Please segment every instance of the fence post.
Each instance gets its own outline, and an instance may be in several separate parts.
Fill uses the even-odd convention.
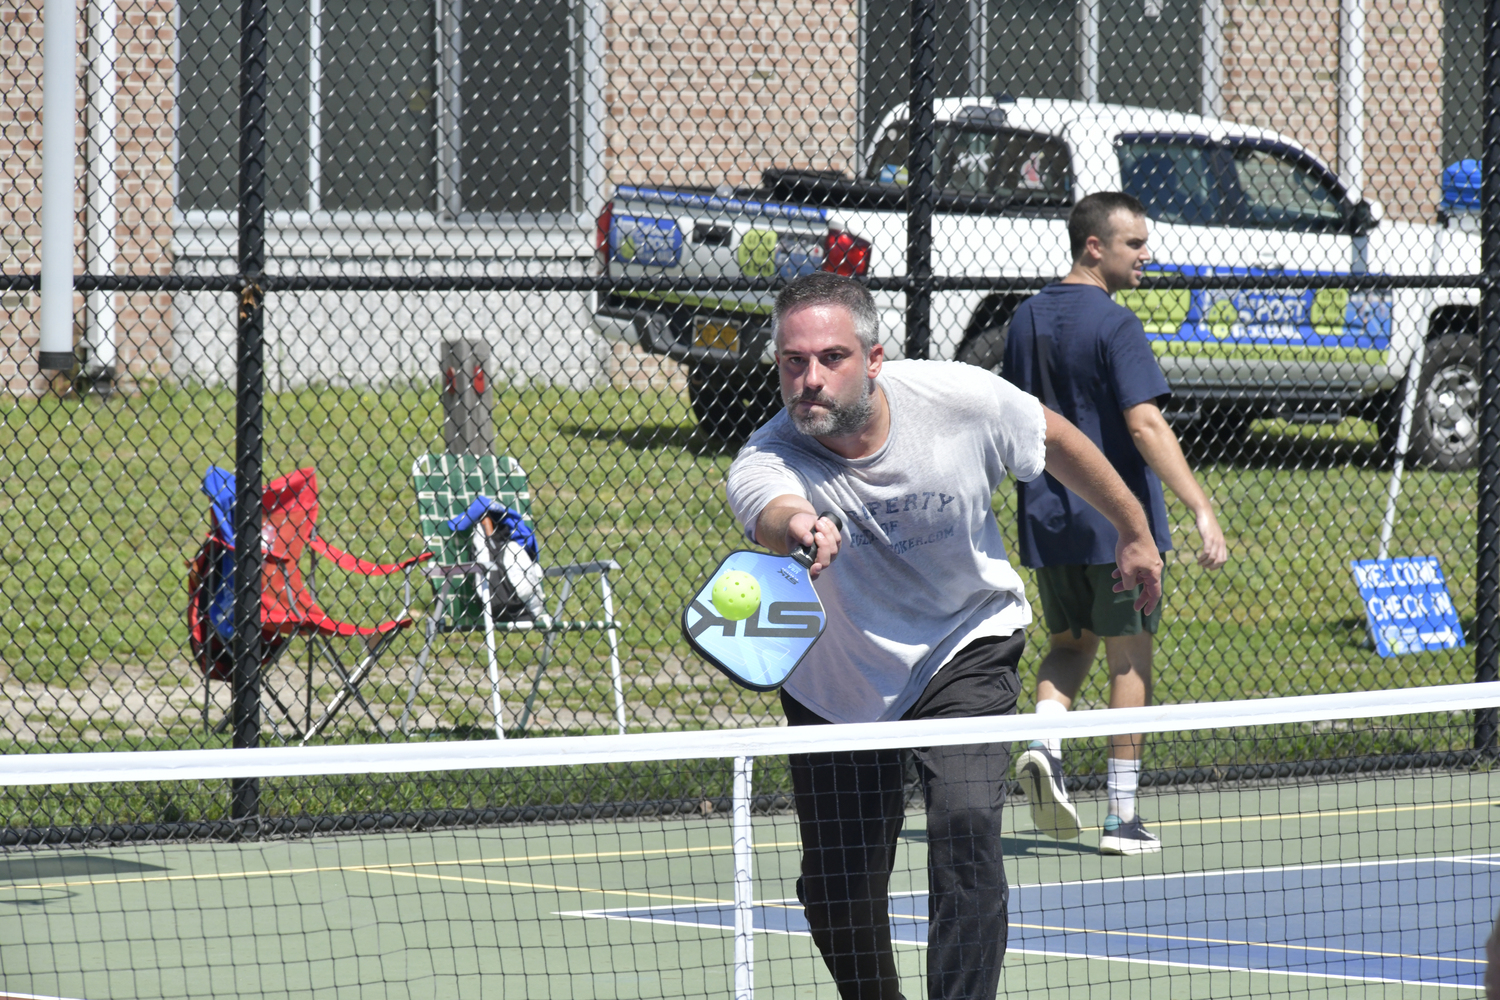
[[[910,73],[907,239],[907,272],[909,283],[907,292],[905,353],[908,358],[928,358],[930,344],[932,252],[934,116],[933,112],[935,0],[911,0]]]
[[[252,748],[259,744],[261,685],[261,567],[263,409],[265,216],[265,123],[267,88],[267,0],[241,0],[239,139],[238,246],[239,295],[237,329],[235,555],[233,705],[233,747]],[[258,814],[258,779],[245,777],[231,782],[231,819],[253,821]]]
[[[1477,530],[1475,680],[1481,682],[1497,680],[1497,655],[1500,651],[1500,0],[1487,0],[1485,7],[1483,169],[1481,208],[1482,212],[1481,371],[1481,393],[1479,419],[1480,440],[1477,458]],[[1497,743],[1497,710],[1488,708],[1475,714],[1475,749],[1493,754]]]
[[[444,416],[444,432],[445,450],[451,454],[489,455],[494,451],[493,392],[490,345],[484,340],[450,340],[444,342],[440,353],[441,393]]]

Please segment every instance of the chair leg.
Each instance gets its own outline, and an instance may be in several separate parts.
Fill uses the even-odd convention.
[[[444,617],[449,591],[449,580],[445,577],[437,593],[435,606],[427,624],[425,643],[417,662],[415,676],[410,684],[400,724],[400,729],[404,735],[409,734],[408,720],[413,717],[413,707],[418,687],[425,674],[425,665]],[[409,609],[410,599],[408,594],[407,605]]]
[[[359,691],[359,686],[371,671],[381,655],[399,632],[391,631],[380,637],[379,641],[371,648],[352,674],[346,672],[335,656],[328,649],[324,652],[344,682],[343,686],[330,703],[329,707],[303,738],[303,746],[321,732],[352,697],[365,709],[378,733],[384,738],[386,734],[373,711]]]
[[[605,618],[609,625],[607,632],[610,651],[610,668],[615,700],[616,718],[619,733],[623,735],[626,731],[626,724],[623,689],[617,632],[614,622],[611,587],[606,572],[600,572],[600,578]]]
[[[403,712],[398,727],[403,735],[409,735],[409,722],[413,716],[413,709],[418,688],[424,678],[425,666],[436,636],[441,618],[442,606],[440,601],[438,607],[437,614],[430,618],[427,624],[425,643],[417,660],[413,677],[410,682]]]
[[[374,646],[366,646],[366,657],[360,661],[352,675],[344,668],[331,641],[325,640],[322,646],[323,655],[329,662],[351,697],[358,703],[381,736],[385,735],[378,718],[360,690],[359,685],[389,641],[395,633],[388,633],[386,637],[381,637]]]
[[[557,633],[549,628],[544,634],[544,645],[527,699],[525,701],[517,729],[518,735],[524,732],[531,718],[541,679],[550,662]],[[561,621],[567,600],[571,594],[573,582],[571,577],[564,577],[561,592],[552,621]]]
[[[481,602],[488,662],[488,668],[491,685],[491,702],[496,738],[503,740],[502,709],[499,685],[498,661],[494,622],[491,603],[491,595],[487,572],[476,573],[477,590]]]

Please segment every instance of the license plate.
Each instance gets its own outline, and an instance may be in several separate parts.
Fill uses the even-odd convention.
[[[710,320],[699,320],[695,331],[694,344],[698,347],[715,348],[733,351],[739,351],[740,337],[739,325],[733,323]]]

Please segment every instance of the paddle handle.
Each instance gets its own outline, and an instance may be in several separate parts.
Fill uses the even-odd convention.
[[[815,543],[811,545],[797,546],[791,551],[790,555],[797,563],[807,568],[811,568],[816,559],[816,548]],[[832,521],[841,533],[843,530],[843,523],[838,514],[832,511],[824,511],[818,515],[818,519],[826,518]]]

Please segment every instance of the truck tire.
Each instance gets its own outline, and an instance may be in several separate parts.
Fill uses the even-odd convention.
[[[1011,309],[999,314],[992,314],[985,325],[964,341],[955,356],[955,360],[980,367],[1001,375],[1010,322]]]
[[[1441,471],[1457,471],[1474,467],[1478,448],[1478,410],[1480,390],[1480,351],[1477,337],[1467,333],[1442,335],[1428,342],[1412,423],[1409,456],[1413,464]]]
[[[748,368],[713,365],[693,365],[688,374],[689,399],[700,429],[708,437],[727,444],[739,445],[782,407],[778,378],[774,367],[764,365]]]

